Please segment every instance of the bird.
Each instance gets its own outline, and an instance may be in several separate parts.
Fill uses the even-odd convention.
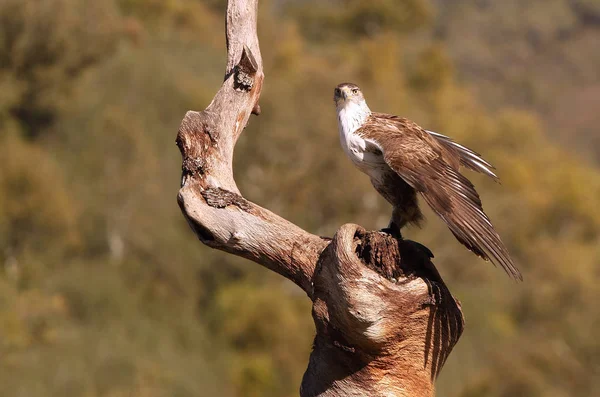
[[[334,89],[334,98],[338,120],[338,126],[341,145],[347,155],[358,169],[368,175],[375,190],[393,206],[392,216],[389,225],[383,230],[401,239],[401,229],[408,224],[420,225],[423,218],[418,202],[419,195],[445,223],[459,242],[476,255],[501,267],[513,279],[522,280],[522,276],[497,232],[483,209],[480,197],[471,181],[460,172],[461,167],[484,174],[499,182],[494,166],[482,158],[480,154],[456,142],[449,137],[423,128],[411,120],[398,116],[371,111],[360,88],[354,83],[341,83]]]

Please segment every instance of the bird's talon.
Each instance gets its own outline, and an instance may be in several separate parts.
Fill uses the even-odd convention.
[[[400,232],[397,228],[392,227],[388,227],[380,230],[380,232],[390,235],[395,238],[401,240],[402,238],[402,236]]]

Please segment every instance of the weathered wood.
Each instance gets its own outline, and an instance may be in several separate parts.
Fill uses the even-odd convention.
[[[380,232],[367,232],[358,225],[344,225],[339,229],[330,245],[324,250],[314,275],[313,316],[317,330],[314,349],[302,385],[302,396],[433,396],[434,381],[447,357],[463,330],[463,319],[459,304],[451,295],[431,263],[428,250],[414,242],[396,239]]]
[[[182,154],[182,180],[177,202],[193,231],[204,244],[254,261],[286,277],[302,288],[313,302],[313,316],[317,330],[312,354],[301,387],[301,396],[433,396],[434,380],[462,331],[463,321],[460,306],[451,295],[430,260],[429,250],[417,243],[395,239],[380,232],[368,232],[356,225],[343,225],[332,239],[316,236],[246,199],[241,195],[233,178],[232,161],[235,144],[251,115],[260,113],[259,101],[264,77],[262,61],[256,30],[257,0],[229,0],[226,26],[228,57],[224,83],[207,109],[201,112],[189,111],[182,121],[177,138],[177,144]]]

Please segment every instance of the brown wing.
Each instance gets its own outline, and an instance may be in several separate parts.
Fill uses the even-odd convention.
[[[483,209],[480,198],[472,183],[458,171],[458,159],[441,145],[423,129],[411,121],[400,118],[378,118],[376,113],[363,127],[370,137],[380,146],[387,164],[422,196],[431,208],[441,217],[458,240],[470,250],[481,257],[501,266],[511,277],[522,280],[522,276],[514,264],[507,250]],[[391,133],[391,122],[395,127],[395,133]]]
[[[448,150],[455,153],[460,159],[460,165],[477,172],[483,173],[498,182],[499,180],[498,176],[494,173],[495,167],[484,159],[482,158],[480,154],[456,142],[449,137],[432,131],[427,130],[426,132],[433,137],[443,146]]]

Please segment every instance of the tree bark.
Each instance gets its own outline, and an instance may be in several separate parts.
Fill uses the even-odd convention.
[[[260,114],[259,101],[264,75],[256,28],[258,0],[228,0],[226,27],[228,57],[224,82],[207,109],[201,112],[189,111],[182,121],[176,141],[182,155],[182,178],[178,201],[183,214],[200,241],[209,246],[252,260],[288,278],[304,290],[313,303],[313,316],[316,332],[313,349],[299,392],[302,397],[319,396],[433,396],[435,378],[462,332],[464,323],[459,303],[451,295],[431,261],[429,250],[415,242],[399,240],[380,232],[368,232],[356,224],[344,224],[331,239],[314,235],[244,198],[240,193],[233,178],[232,163],[234,146],[252,114]]]

